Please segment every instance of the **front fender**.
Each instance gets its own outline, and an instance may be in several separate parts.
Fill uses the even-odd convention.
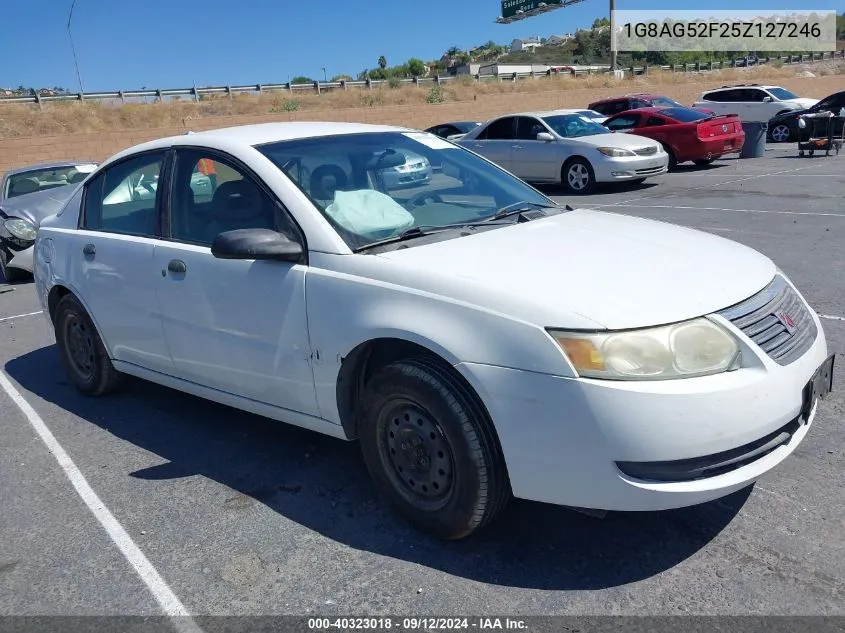
[[[312,268],[306,278],[306,290],[310,344],[314,352],[313,371],[321,417],[336,423],[341,423],[336,388],[342,361],[352,350],[369,341],[388,338],[404,340],[421,346],[438,355],[451,364],[477,363],[573,377],[571,365],[549,335],[542,327],[496,312],[441,296],[420,292],[370,279]]]

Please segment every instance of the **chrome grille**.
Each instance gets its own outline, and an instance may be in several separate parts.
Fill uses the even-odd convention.
[[[657,150],[656,145],[651,147],[647,147],[639,148],[632,150],[638,155],[643,156],[647,156],[656,154]]]
[[[719,314],[730,321],[780,365],[786,365],[796,360],[810,348],[818,334],[816,325],[807,306],[781,275],[777,275],[767,287],[752,297],[736,305],[721,311]]]

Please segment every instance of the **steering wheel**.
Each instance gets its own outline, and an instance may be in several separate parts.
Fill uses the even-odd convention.
[[[438,193],[434,192],[420,192],[410,198],[406,203],[414,207],[421,207],[430,202],[437,203],[443,203],[444,201]]]

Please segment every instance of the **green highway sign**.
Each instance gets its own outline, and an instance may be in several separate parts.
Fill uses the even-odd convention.
[[[500,23],[508,23],[541,14],[554,9],[561,8],[584,0],[501,0],[501,15],[496,21]]]

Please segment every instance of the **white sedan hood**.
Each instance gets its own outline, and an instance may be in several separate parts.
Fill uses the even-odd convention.
[[[762,289],[774,276],[777,268],[769,258],[747,247],[718,236],[662,222],[580,208],[560,215],[461,237],[384,253],[379,256],[420,269],[430,275],[459,278],[499,290],[515,300],[547,307],[562,314],[578,314],[611,329],[633,328],[675,322],[708,314],[740,302]],[[542,326],[568,326],[564,323],[541,323]]]
[[[571,142],[576,142],[594,147],[609,147],[629,149],[641,148],[655,146],[660,146],[660,144],[653,140],[642,136],[615,132],[611,132],[606,134],[597,134],[586,136],[567,138],[566,141]]]

